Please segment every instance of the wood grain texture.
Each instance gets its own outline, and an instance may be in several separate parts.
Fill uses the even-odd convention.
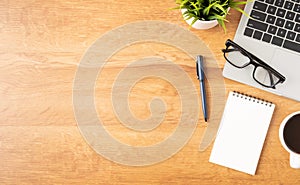
[[[278,136],[279,123],[289,114],[300,109],[300,103],[225,79],[226,91],[237,90],[274,102],[276,108],[265,143],[256,175],[252,176],[208,163],[211,147],[204,152],[197,151],[206,126],[201,113],[197,128],[187,145],[172,157],[167,160],[154,165],[139,167],[133,167],[116,164],[99,155],[89,146],[80,133],[74,115],[72,101],[73,81],[81,58],[89,47],[102,35],[111,30],[126,23],[144,20],[159,20],[177,24],[188,29],[179,11],[172,11],[168,9],[176,6],[173,0],[136,1],[132,0],[115,1],[93,0],[46,0],[0,0],[0,122],[0,184],[7,184],[195,184],[300,184],[300,171],[289,168],[288,154],[280,144]],[[159,44],[144,44],[125,48],[110,59],[97,79],[95,92],[96,108],[107,130],[115,137],[125,143],[137,146],[145,146],[157,143],[172,133],[178,124],[180,103],[176,89],[164,80],[153,78],[147,78],[140,81],[132,88],[129,100],[133,114],[141,120],[149,117],[148,103],[155,96],[162,97],[168,106],[164,122],[156,129],[150,132],[135,132],[123,126],[114,114],[110,96],[112,85],[116,76],[123,68],[134,60],[147,56],[160,56],[180,65],[198,87],[193,60],[172,47]],[[227,38],[233,38],[240,17],[239,13],[232,11],[228,18],[226,35],[219,26],[209,30],[190,30],[206,43],[215,56],[221,70],[225,64],[221,51]]]

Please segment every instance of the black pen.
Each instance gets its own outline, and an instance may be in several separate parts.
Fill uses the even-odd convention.
[[[207,107],[206,100],[205,83],[204,71],[203,64],[203,56],[199,55],[198,54],[196,61],[196,67],[198,79],[199,80],[200,90],[202,102],[202,108],[205,122],[207,122],[208,117],[207,114]]]

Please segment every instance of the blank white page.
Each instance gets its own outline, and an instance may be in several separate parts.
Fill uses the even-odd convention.
[[[266,135],[274,111],[275,105],[264,101],[235,92],[230,92],[226,103],[221,122],[214,144],[209,161],[213,163],[227,167],[253,175],[255,175],[255,173]]]

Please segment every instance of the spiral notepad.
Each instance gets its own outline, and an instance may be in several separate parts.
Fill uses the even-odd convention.
[[[268,129],[275,107],[273,103],[269,102],[236,92],[230,92],[226,103],[219,129],[211,154],[209,161],[216,164],[227,167],[253,175],[255,175],[255,173],[265,139]]]

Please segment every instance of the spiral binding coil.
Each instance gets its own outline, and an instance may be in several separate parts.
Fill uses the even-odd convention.
[[[273,103],[259,98],[253,97],[253,96],[242,93],[235,91],[233,91],[233,96],[249,101],[250,101],[260,104],[271,107]]]

